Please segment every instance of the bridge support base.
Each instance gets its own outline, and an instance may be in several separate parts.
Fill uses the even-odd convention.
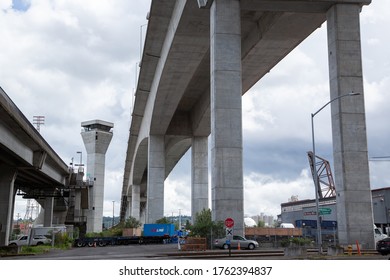
[[[0,173],[0,246],[4,246],[8,245],[8,241],[12,230],[13,212],[14,208],[15,194],[14,183],[17,173],[15,169],[5,165],[0,165],[1,172]]]

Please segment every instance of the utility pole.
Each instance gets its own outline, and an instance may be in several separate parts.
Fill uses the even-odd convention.
[[[45,116],[33,116],[33,124],[36,125],[36,128],[39,133],[40,131],[40,125],[44,125],[45,120]]]

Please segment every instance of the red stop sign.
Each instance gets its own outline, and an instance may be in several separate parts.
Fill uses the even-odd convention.
[[[227,218],[225,221],[225,226],[229,228],[232,228],[234,225],[234,220],[231,218]]]

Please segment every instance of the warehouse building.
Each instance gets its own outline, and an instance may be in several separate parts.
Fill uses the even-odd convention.
[[[316,203],[315,199],[299,200],[296,198],[288,202],[281,204],[281,213],[280,218],[281,222],[294,224],[296,228],[301,228],[304,236],[315,239],[317,235],[317,218]],[[376,226],[381,228],[384,233],[389,234],[390,226],[390,188],[382,188],[378,189],[372,190],[372,206],[374,218],[374,222]],[[322,238],[334,243],[337,238],[337,223],[336,196],[320,199],[319,203],[322,237]]]

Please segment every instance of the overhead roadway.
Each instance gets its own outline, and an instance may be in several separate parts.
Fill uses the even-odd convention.
[[[1,87],[0,89],[0,165],[15,169],[17,175],[14,184],[15,188],[23,191],[27,197],[36,198],[41,198],[54,195],[53,192],[58,188],[63,188],[69,176],[69,171],[68,167],[44,139],[7,95]]]
[[[131,183],[141,184],[145,180],[147,164],[147,143],[144,139],[150,134],[171,136],[170,147],[166,147],[166,177],[191,145],[191,136],[208,136],[210,132],[210,9],[199,8],[198,3],[213,1],[152,0],[148,19],[148,23],[133,111],[132,116],[124,174],[121,210],[121,219],[124,219],[127,205],[127,196],[131,196]],[[328,9],[333,5],[342,3],[365,5],[369,4],[371,0],[287,0],[283,1],[267,0],[241,0],[241,25],[242,93],[244,94],[297,46],[325,22]]]

